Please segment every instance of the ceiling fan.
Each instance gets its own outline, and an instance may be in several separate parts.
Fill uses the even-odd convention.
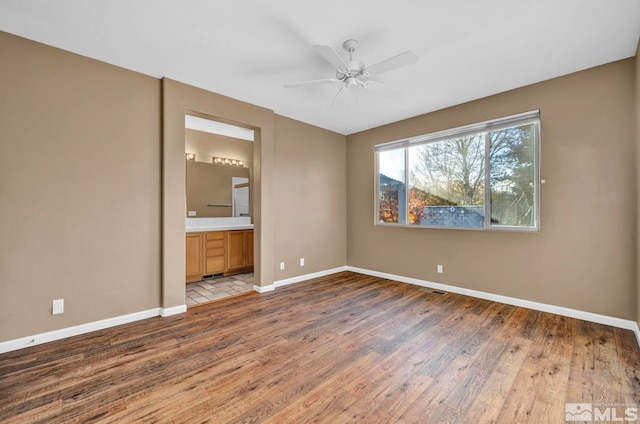
[[[314,50],[336,69],[336,77],[324,79],[297,82],[284,84],[284,88],[293,88],[302,86],[313,85],[341,83],[342,86],[334,98],[331,107],[335,103],[340,94],[347,90],[359,88],[368,88],[374,86],[394,91],[397,94],[401,93],[394,88],[373,80],[372,78],[382,73],[391,71],[418,62],[418,56],[410,50],[379,62],[371,66],[367,66],[362,62],[353,59],[353,54],[359,44],[357,40],[353,39],[348,39],[343,43],[343,47],[349,54],[349,60],[345,61],[331,46],[325,45],[318,45],[314,46]]]

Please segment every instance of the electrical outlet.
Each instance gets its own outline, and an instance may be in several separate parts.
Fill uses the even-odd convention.
[[[197,212],[195,211],[188,211],[188,217],[193,217],[197,216]]]
[[[439,273],[443,273],[443,265],[438,264],[437,267],[437,272]]]
[[[53,315],[58,314],[62,314],[64,311],[64,299],[54,299],[52,305],[52,313]]]
[[[284,270],[285,268],[285,262],[280,262],[280,270]]]
[[[300,266],[304,266],[305,262],[305,259],[304,258],[300,258]]]

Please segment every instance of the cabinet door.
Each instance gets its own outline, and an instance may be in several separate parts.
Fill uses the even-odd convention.
[[[197,281],[201,279],[203,267],[203,256],[202,252],[203,240],[202,233],[190,233],[186,235],[186,281],[188,282]]]
[[[250,230],[246,232],[246,236],[245,240],[246,244],[246,266],[250,267],[254,266],[254,230]]]
[[[227,261],[227,270],[232,271],[230,270],[240,269],[245,267],[245,256],[244,252],[245,242],[245,231],[229,231],[227,234],[227,253],[226,257]]]

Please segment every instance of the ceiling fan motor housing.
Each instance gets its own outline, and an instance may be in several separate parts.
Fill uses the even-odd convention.
[[[350,60],[345,62],[349,68],[345,70],[337,70],[336,75],[338,79],[342,80],[348,77],[355,77],[363,75],[365,71],[366,67],[363,62]]]
[[[338,93],[342,92],[343,90],[358,87],[366,88],[372,83],[378,86],[383,85],[371,79],[373,75],[377,75],[383,72],[387,72],[403,66],[408,65],[417,61],[417,57],[413,52],[408,51],[382,61],[368,67],[362,62],[353,59],[353,52],[358,48],[359,44],[357,40],[353,39],[347,39],[342,46],[350,54],[347,61],[330,46],[326,45],[317,45],[313,47],[324,59],[336,69],[336,79],[327,79],[308,81],[304,81],[297,83],[285,84],[285,88],[290,88],[305,85],[310,85],[339,82],[345,84]]]

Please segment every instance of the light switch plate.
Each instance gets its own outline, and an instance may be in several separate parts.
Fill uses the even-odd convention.
[[[52,309],[52,314],[62,314],[64,311],[64,299],[55,299],[53,300]]]

